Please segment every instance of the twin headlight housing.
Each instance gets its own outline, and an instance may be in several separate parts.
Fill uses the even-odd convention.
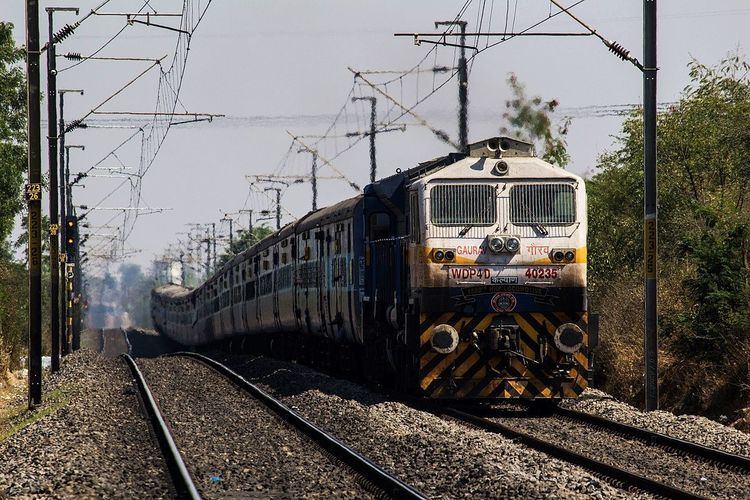
[[[447,263],[455,261],[456,254],[454,249],[444,249],[438,248],[433,250],[432,255],[432,261],[440,263],[441,262],[445,262]]]
[[[515,253],[519,251],[520,247],[520,241],[518,238],[511,236],[493,236],[489,238],[488,245],[489,250],[493,253],[499,254],[500,253]]]

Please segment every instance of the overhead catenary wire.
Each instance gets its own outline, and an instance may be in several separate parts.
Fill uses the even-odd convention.
[[[127,183],[130,183],[130,205],[139,208],[141,183],[143,177],[150,167],[172,122],[172,118],[166,111],[174,112],[174,108],[179,101],[179,90],[184,74],[184,70],[190,38],[211,4],[211,0],[204,2],[197,1],[200,8],[196,11],[193,5],[197,0],[184,0],[180,24],[186,30],[179,35],[171,66],[167,71],[161,69],[157,94],[157,105],[149,123],[138,127],[137,131],[106,156],[113,156],[122,164],[117,154],[118,149],[141,133],[140,161],[138,173],[131,175],[113,189],[104,199],[99,201],[96,206],[99,206]],[[130,211],[124,214],[122,237],[123,249],[126,240],[132,232],[135,221],[141,213],[138,209],[133,216]],[[91,55],[96,55],[124,30],[124,28]],[[140,13],[149,4],[147,0],[139,10]],[[94,111],[100,108],[105,103],[101,103]]]
[[[377,73],[373,70],[368,70],[359,75],[396,74],[393,78],[378,82],[370,81],[368,86],[375,92],[388,94],[388,85],[397,82],[399,86],[399,91],[403,94],[403,79],[413,73],[417,80],[419,74],[430,70],[424,70],[423,65],[429,56],[435,55],[434,68],[449,68],[450,74],[441,82],[436,82],[438,71],[433,72],[432,90],[420,94],[418,86],[415,99],[407,104],[402,100],[394,99],[388,101],[389,105],[385,113],[385,119],[381,120],[378,129],[385,129],[404,117],[413,113],[415,108],[438,92],[456,76],[458,72],[455,62],[456,52],[453,52],[454,63],[448,66],[439,64],[437,58],[437,46],[433,46],[417,63],[406,71],[401,73],[397,73],[386,70],[381,70]],[[356,146],[365,137],[346,133],[342,134],[336,132],[339,122],[343,121],[348,123],[350,115],[348,104],[345,102],[324,133],[315,139],[314,146],[327,150],[329,143],[333,144],[336,153],[327,156],[330,161],[334,161],[342,155]],[[511,7],[509,1],[506,6],[506,31],[508,24],[515,35],[504,37],[503,41],[507,41],[517,36],[521,36],[525,33],[557,16],[561,12],[551,13],[545,18],[520,31],[515,32],[518,3],[512,8],[513,16],[510,15]],[[364,112],[355,105],[353,116],[359,129],[364,121]],[[492,44],[487,43],[468,59],[471,64],[479,53],[498,44],[498,42]],[[466,1],[453,20],[458,21],[463,15],[472,1]],[[343,148],[337,143],[342,135],[349,141]],[[286,165],[287,154],[275,173],[280,172]],[[444,31],[445,35],[452,33],[456,26],[450,26]],[[356,88],[356,84],[347,94],[347,102]],[[426,120],[422,119],[417,122],[424,127]],[[483,27],[479,25],[477,32],[482,34]],[[581,0],[572,5],[571,8],[585,1]],[[428,125],[433,131],[437,129]],[[351,130],[347,125],[347,132]],[[443,138],[438,132],[437,136]]]
[[[99,47],[87,58],[65,67],[58,70],[58,74],[78,66],[84,63],[92,57],[98,54],[108,46],[124,32],[129,25],[126,24],[112,36],[103,44]],[[104,0],[101,4],[91,11],[78,22],[79,25],[88,18],[96,11],[112,0]],[[145,1],[138,11],[138,12],[142,12],[145,7],[149,6],[150,0],[145,0]]]
[[[94,107],[81,117],[72,121],[66,126],[65,133],[68,133],[82,124],[84,120],[93,114],[104,105],[113,99],[155,67],[160,65],[162,58],[154,62],[148,67],[120,88]]]
[[[179,100],[180,91],[184,77],[186,64],[192,36],[204,17],[213,0],[184,0],[180,25],[174,56],[169,69],[161,72],[157,90],[157,100],[154,114],[149,132],[142,140],[141,157],[137,182],[131,193],[131,205],[139,206],[141,199],[141,189],[142,179],[150,169],[172,124],[172,120],[168,115],[174,112]],[[126,231],[126,239],[131,233],[139,215],[137,211],[132,217],[126,217],[125,224],[129,226]]]

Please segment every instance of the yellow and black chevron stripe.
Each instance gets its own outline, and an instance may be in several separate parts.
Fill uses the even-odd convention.
[[[587,332],[588,313],[535,312],[525,313],[494,313],[476,316],[466,316],[459,313],[430,314],[425,312],[420,315],[420,356],[419,385],[423,395],[430,398],[470,399],[505,398],[575,398],[587,387],[590,363]],[[459,332],[485,331],[497,316],[504,316],[503,320],[512,319],[519,328],[519,349],[526,358],[539,360],[540,338],[545,337],[547,348],[547,363],[542,365],[512,355],[508,364],[503,355],[485,349],[481,352],[469,341],[461,340],[453,352],[446,355],[435,352],[430,345],[431,333],[438,324],[449,324]],[[569,377],[561,379],[552,377],[548,368],[556,366],[562,355],[554,346],[554,333],[558,326],[568,322],[577,324],[584,332],[583,348],[574,355],[574,366],[569,372]]]

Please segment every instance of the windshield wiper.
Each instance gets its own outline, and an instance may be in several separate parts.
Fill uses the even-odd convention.
[[[460,230],[458,234],[458,237],[463,237],[477,224],[473,223],[470,223]],[[494,205],[488,204],[480,215],[482,217],[486,215],[490,211],[493,206]]]
[[[521,202],[521,207],[525,212],[530,222],[531,227],[544,236],[548,236],[549,232],[545,226],[540,222],[532,220],[533,218],[532,214],[525,202]]]
[[[474,227],[474,225],[473,224],[469,224],[459,231],[458,235],[459,237],[463,237],[468,233],[470,229]]]

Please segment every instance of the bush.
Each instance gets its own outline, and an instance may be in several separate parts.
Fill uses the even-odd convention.
[[[695,62],[690,65],[691,82],[676,105],[658,115],[659,242],[660,403],[663,408],[681,412],[694,412],[717,416],[750,406],[748,377],[750,358],[750,240],[750,200],[746,200],[750,177],[750,135],[745,124],[750,121],[750,83],[745,77],[750,67],[739,55],[732,55],[712,69]],[[643,251],[642,226],[642,125],[639,111],[625,121],[615,149],[601,157],[601,171],[589,181],[589,273],[593,308],[603,313],[598,378],[604,389],[632,403],[642,404],[643,334],[642,325],[643,309],[641,267]]]

